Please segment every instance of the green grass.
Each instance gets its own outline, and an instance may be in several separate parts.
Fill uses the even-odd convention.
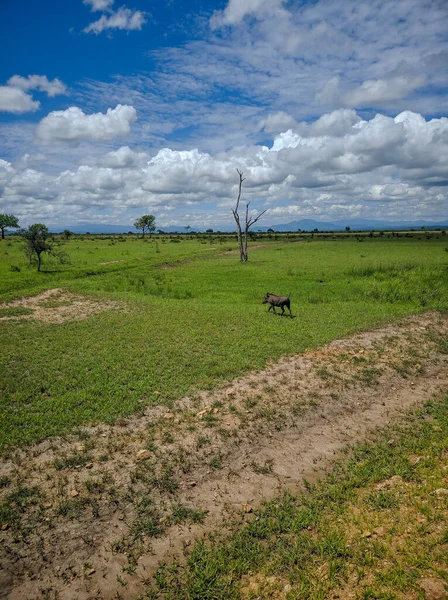
[[[234,523],[234,532],[223,539],[210,534],[209,538],[198,542],[186,553],[187,565],[160,565],[155,586],[147,591],[147,598],[163,598],[169,600],[213,598],[217,600],[284,597],[288,600],[323,600],[329,597],[352,597],[358,600],[364,599],[424,597],[416,582],[423,577],[437,577],[446,581],[448,576],[446,519],[448,515],[447,496],[439,490],[446,487],[446,454],[448,450],[448,396],[441,400],[429,403],[423,410],[408,417],[408,422],[379,434],[378,439],[388,439],[392,434],[396,443],[378,442],[356,446],[345,461],[340,462],[326,478],[299,495],[288,494],[266,503],[243,524]]]
[[[21,316],[28,315],[33,313],[33,310],[28,308],[22,307],[3,307],[5,308],[0,308],[0,319],[3,317],[16,317]]]
[[[96,298],[118,300],[126,304],[126,310],[109,310],[81,321],[50,324],[33,320],[3,320],[0,356],[0,449],[10,448],[39,441],[86,423],[109,422],[140,411],[150,404],[171,405],[176,399],[198,388],[209,388],[287,354],[297,353],[354,332],[424,309],[448,309],[448,279],[446,239],[434,234],[431,239],[415,233],[415,237],[365,238],[361,245],[355,236],[274,236],[255,241],[267,246],[249,252],[249,263],[241,264],[237,255],[224,252],[237,246],[233,236],[214,237],[178,236],[143,241],[135,236],[80,236],[63,244],[72,261],[68,266],[46,260],[41,274],[27,266],[19,238],[9,238],[0,244],[0,298],[6,301],[20,294],[31,295],[48,288],[61,287]],[[268,314],[261,301],[267,291],[290,295],[293,319]],[[376,375],[367,369],[363,376],[372,380]]]

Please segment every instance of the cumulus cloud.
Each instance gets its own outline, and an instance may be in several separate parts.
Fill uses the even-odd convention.
[[[264,119],[259,123],[260,130],[264,130],[269,133],[277,133],[285,130],[286,129],[291,129],[297,127],[297,122],[292,116],[282,111],[270,114]]]
[[[116,12],[112,12],[107,16],[104,14],[96,21],[87,26],[83,31],[86,33],[92,33],[99,34],[105,30],[110,29],[129,30],[141,30],[142,27],[146,22],[145,14],[141,11],[136,10],[134,11],[125,7],[121,7]]]
[[[369,80],[365,81],[358,87],[342,95],[342,102],[347,106],[355,107],[358,106],[372,106],[381,103],[406,97],[415,90],[422,87],[425,83],[425,77],[421,75],[408,76],[404,75],[398,75],[387,79]]]
[[[210,22],[213,29],[225,25],[236,25],[242,21],[246,15],[253,15],[271,13],[283,5],[285,0],[229,0],[227,7],[222,11],[215,11]]]
[[[20,114],[28,112],[36,112],[40,107],[40,101],[33,101],[32,97],[24,92],[24,91],[16,87],[6,86],[0,86],[0,112],[7,112],[15,114]]]
[[[32,154],[27,153],[22,156],[16,161],[15,160],[14,166],[20,169],[24,169],[30,167],[35,167],[39,166],[46,160],[46,156],[42,153]]]
[[[40,101],[34,101],[31,95],[27,93],[30,90],[37,90],[45,92],[51,97],[66,93],[66,87],[60,80],[56,79],[50,82],[46,76],[35,75],[31,75],[26,78],[18,75],[14,75],[8,81],[6,86],[0,86],[0,112],[7,112],[15,114],[22,114],[28,112],[36,112],[40,107]]]
[[[114,2],[114,0],[83,0],[84,4],[91,7],[92,12],[100,11],[104,11],[110,8]]]
[[[426,82],[426,77],[421,74],[416,74],[408,75],[407,74],[390,76],[386,78],[365,81],[360,85],[344,91],[341,88],[341,78],[338,76],[334,76],[327,81],[321,90],[316,93],[316,100],[322,104],[337,104],[349,107],[354,107],[377,106],[407,97],[413,92],[424,86]]]
[[[246,146],[215,154],[196,149],[176,150],[165,147],[152,156],[124,146],[98,157],[85,159],[77,169],[67,169],[54,176],[39,170],[38,161],[28,157],[14,165],[0,160],[0,181],[6,210],[21,205],[23,218],[32,212],[34,220],[43,219],[49,214],[63,226],[69,213],[75,219],[93,219],[101,210],[110,222],[133,223],[133,211],[149,211],[165,217],[157,219],[160,226],[184,222],[185,208],[196,226],[232,225],[230,208],[234,205],[238,182],[236,167],[244,172],[243,202],[250,201],[255,210],[269,209],[269,224],[281,223],[290,218],[340,219],[358,216],[374,218],[420,218],[423,205],[426,219],[446,219],[446,197],[444,184],[448,179],[448,118],[427,120],[418,114],[406,110],[393,118],[380,114],[369,120],[361,119],[353,110],[343,109],[324,115],[311,124],[298,124],[296,128],[276,134],[270,146]],[[53,211],[47,213],[49,203]]]
[[[140,167],[148,165],[149,155],[143,152],[135,152],[128,146],[121,146],[117,151],[112,151],[101,157],[90,157],[83,160],[83,163],[90,166],[95,166],[108,167],[113,169],[132,168]]]
[[[311,123],[302,122],[291,128],[303,137],[319,137],[323,136],[338,137],[354,134],[357,130],[355,126],[363,121],[354,109],[339,109],[323,115],[315,121]]]
[[[64,111],[53,111],[39,123],[35,134],[39,140],[46,143],[59,142],[78,143],[85,140],[92,141],[108,141],[116,137],[129,134],[131,125],[137,118],[136,110],[131,106],[117,104],[115,109],[109,108],[106,114],[98,113],[87,115],[78,107],[71,107]]]
[[[54,97],[54,96],[67,93],[67,88],[60,80],[56,78],[50,82],[46,76],[36,75],[30,75],[27,77],[23,77],[18,75],[14,75],[7,81],[8,85],[25,91],[32,90],[37,90],[46,92],[49,97]]]

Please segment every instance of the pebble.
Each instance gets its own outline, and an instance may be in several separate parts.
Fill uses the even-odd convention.
[[[142,449],[137,452],[136,457],[137,460],[145,460],[150,458],[151,457],[151,453],[149,450],[145,449]]]
[[[418,586],[424,590],[426,600],[448,600],[448,594],[446,590],[445,585],[443,580],[438,578],[424,578],[416,582]]]

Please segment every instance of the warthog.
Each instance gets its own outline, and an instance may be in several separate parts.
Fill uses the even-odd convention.
[[[272,310],[276,314],[278,314],[275,309],[275,307],[281,307],[282,311],[281,315],[284,315],[285,311],[285,306],[287,307],[291,317],[292,315],[290,304],[290,298],[288,297],[276,295],[277,294],[267,293],[263,301],[263,304],[269,303],[270,305],[268,312]]]

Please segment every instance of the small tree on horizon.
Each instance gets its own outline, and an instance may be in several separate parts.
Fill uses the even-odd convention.
[[[138,230],[142,230],[142,237],[144,238],[146,232],[150,232],[149,233],[151,239],[152,233],[156,230],[155,221],[155,216],[148,214],[144,215],[134,222],[134,227]]]
[[[19,226],[18,222],[18,218],[11,214],[5,214],[0,214],[0,221],[1,237],[2,241],[5,237],[5,232],[6,228],[10,227],[11,228],[18,228]]]

